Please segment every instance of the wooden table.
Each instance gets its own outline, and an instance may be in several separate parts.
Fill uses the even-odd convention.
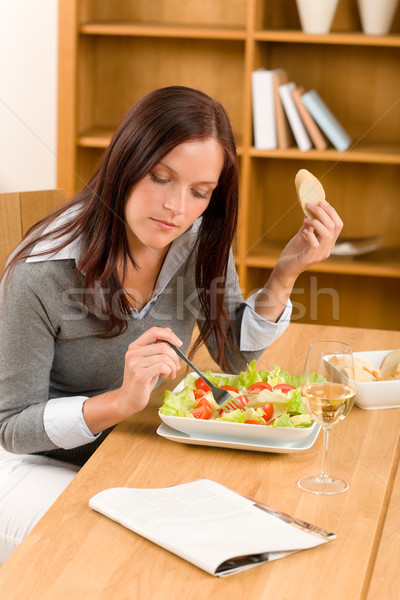
[[[320,497],[301,491],[297,485],[298,476],[319,471],[322,457],[322,434],[310,450],[289,454],[273,454],[178,444],[155,435],[159,420],[157,413],[163,389],[177,384],[169,381],[154,393],[147,409],[117,427],[0,571],[0,598],[10,600],[74,600],[80,598],[102,600],[147,599],[170,600],[186,596],[192,600],[217,598],[290,600],[295,599],[375,600],[400,598],[400,571],[398,567],[400,518],[399,506],[400,476],[396,474],[399,460],[400,438],[400,410],[364,411],[355,407],[347,418],[333,429],[330,450],[330,471],[350,481],[350,489],[342,494],[330,497]],[[204,476],[335,533],[337,539],[321,547],[305,551],[224,579],[214,577],[88,508],[88,499],[103,489],[116,486],[163,487]],[[258,364],[261,369],[276,363],[295,374],[301,372],[309,342],[313,339],[339,339],[351,343],[354,350],[392,349],[400,347],[400,333],[396,332],[291,324],[286,333],[268,349]],[[206,355],[198,354],[198,363],[201,368],[214,367]]]

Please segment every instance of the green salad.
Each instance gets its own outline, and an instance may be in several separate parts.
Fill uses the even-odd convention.
[[[161,414],[172,416],[262,425],[270,427],[290,427],[303,428],[310,427],[314,422],[305,410],[301,396],[301,376],[292,376],[275,365],[271,371],[263,370],[255,370],[256,360],[247,365],[247,370],[235,375],[219,375],[207,370],[204,374],[214,385],[227,389],[240,407],[233,410],[228,410],[229,400],[221,405],[217,404],[208,385],[200,378],[192,374],[187,375],[184,380],[184,386],[182,390],[176,393],[169,391],[165,391],[162,405],[160,409]],[[315,382],[325,381],[321,375],[315,372]]]

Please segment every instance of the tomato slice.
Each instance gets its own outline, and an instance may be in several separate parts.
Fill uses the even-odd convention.
[[[281,384],[279,384],[275,385],[273,389],[275,390],[279,390],[283,393],[286,393],[290,391],[291,390],[296,389],[295,387],[289,384],[283,383]]]
[[[253,424],[262,425],[266,423],[262,423],[256,420],[252,420],[250,419],[243,422],[246,424]]]
[[[228,385],[221,385],[223,386],[218,386],[228,391],[232,391],[236,393],[238,393],[238,389],[232,386]]]
[[[194,395],[195,399],[198,399],[205,395],[207,392],[202,389],[198,389],[194,390]]]
[[[274,414],[274,407],[272,403],[269,403],[264,405],[260,408],[263,410],[264,414],[264,419],[265,419],[267,423],[271,420]]]
[[[196,389],[201,389],[206,392],[211,391],[211,388],[206,384],[204,380],[200,378],[198,378],[195,383],[196,387]]]
[[[202,407],[204,406],[210,408],[212,411],[212,407],[209,401],[203,396],[199,398],[196,404],[196,408],[198,407]]]
[[[210,419],[212,412],[212,407],[206,398],[202,397],[198,401],[195,408],[190,411],[195,418],[207,420]]]
[[[239,402],[243,407],[245,407],[249,401],[248,397],[244,395],[240,395],[236,397],[235,398],[235,403]]]
[[[198,407],[198,408],[193,409],[190,411],[194,417],[195,418],[197,419],[208,420],[210,419],[211,414],[206,408],[202,407]]]
[[[258,382],[251,385],[247,388],[247,392],[251,394],[257,394],[261,392],[262,390],[266,389],[270,391],[272,391],[272,386],[266,382]]]

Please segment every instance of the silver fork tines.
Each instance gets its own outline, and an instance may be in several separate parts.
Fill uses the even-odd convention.
[[[179,348],[174,345],[166,340],[163,340],[175,351],[179,357],[187,363],[211,389],[213,396],[217,404],[221,406],[222,404],[226,403],[223,409],[227,412],[238,409],[238,408],[242,408],[236,400],[228,391],[216,386],[210,382],[208,378],[205,377],[203,373],[197,369],[194,365]]]

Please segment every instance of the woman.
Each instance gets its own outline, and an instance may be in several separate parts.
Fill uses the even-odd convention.
[[[310,265],[327,257],[343,225],[331,205],[310,206],[314,219],[305,219],[298,234],[288,243],[263,290],[244,302],[239,288],[231,252],[238,212],[238,165],[231,125],[221,105],[200,91],[176,86],[154,91],[135,104],[124,117],[91,181],[67,204],[32,228],[9,262],[2,281],[0,323],[0,445],[0,475],[3,491],[0,497],[0,561],[5,559],[50,505],[115,424],[143,409],[159,377],[175,378],[180,363],[167,341],[188,349],[196,321],[201,332],[191,354],[204,342],[215,360],[224,368],[235,372],[260,355],[269,344],[284,331],[290,319],[290,292],[298,275]]]

